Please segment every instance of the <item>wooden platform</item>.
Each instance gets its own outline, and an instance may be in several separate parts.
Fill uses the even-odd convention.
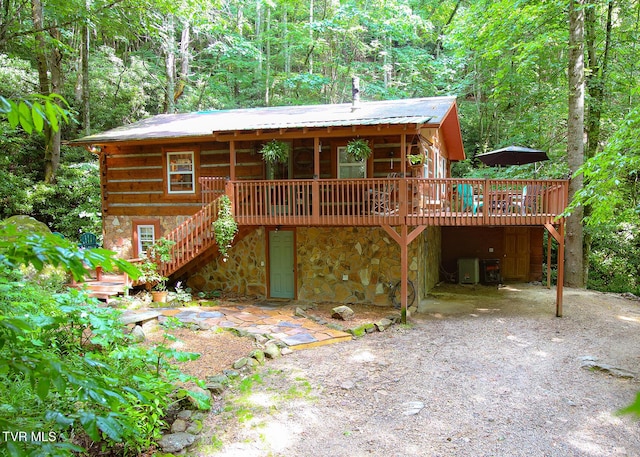
[[[108,301],[112,298],[125,295],[128,289],[125,275],[120,275],[100,274],[99,279],[95,277],[89,279],[84,282],[71,284],[71,286],[79,289],[86,288],[89,293],[89,296],[101,300]]]

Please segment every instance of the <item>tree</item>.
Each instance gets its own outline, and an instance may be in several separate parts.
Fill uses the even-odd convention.
[[[584,0],[571,0],[569,15],[569,64],[568,68],[569,86],[569,108],[567,142],[567,158],[570,170],[574,175],[569,186],[569,200],[573,199],[583,186],[583,177],[578,172],[584,162],[584,105],[585,91],[584,68]],[[585,283],[583,261],[583,207],[578,205],[567,219],[566,254],[566,267],[565,285],[572,287],[584,287]]]
[[[60,93],[62,86],[61,53],[55,42],[59,37],[57,28],[51,28],[49,32],[54,40],[54,44],[50,46],[45,33],[44,12],[41,0],[31,0],[33,23],[35,27],[35,51],[39,80],[39,91],[41,95],[48,96],[53,93]],[[44,153],[45,167],[45,183],[54,183],[56,173],[60,163],[61,131],[47,128],[44,130],[45,136],[45,149]]]

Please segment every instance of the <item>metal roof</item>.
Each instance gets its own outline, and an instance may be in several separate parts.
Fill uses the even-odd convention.
[[[278,129],[292,129],[376,125],[425,124],[440,125],[455,103],[456,97],[431,97],[425,98],[368,102],[360,102],[359,107],[353,110],[352,103],[320,105],[290,106],[224,110],[214,110],[183,114],[158,115],[124,126],[71,141],[76,144],[97,144],[127,141],[173,139],[212,136],[214,132],[246,131]]]

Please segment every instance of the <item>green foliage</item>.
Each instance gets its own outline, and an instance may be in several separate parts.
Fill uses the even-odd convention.
[[[368,159],[372,152],[368,142],[362,139],[354,139],[349,141],[346,147],[346,154],[350,155],[356,161],[364,161]]]
[[[140,264],[141,275],[139,280],[146,283],[147,287],[157,291],[166,291],[166,283],[169,278],[160,274],[159,268],[161,263],[172,261],[172,250],[176,242],[163,237],[157,240],[149,249],[145,261]]]
[[[223,257],[226,258],[228,254],[228,251],[238,230],[237,224],[233,216],[231,208],[231,202],[228,196],[224,195],[219,198],[219,203],[218,218],[213,223],[213,229],[216,242],[219,250]]]
[[[640,230],[638,226],[626,222],[615,229],[600,229],[593,227],[589,229],[592,239],[589,262],[590,268],[587,286],[592,289],[603,291],[620,293],[629,292],[640,295]]]
[[[624,408],[619,411],[619,414],[628,414],[633,415],[637,418],[640,418],[640,392],[639,392],[636,397],[634,402],[630,405]]]
[[[60,127],[60,121],[68,123],[70,119],[69,104],[61,95],[53,94],[46,96],[37,94],[33,94],[27,99],[17,100],[13,100],[0,96],[0,116],[5,116],[12,128],[16,128],[19,124],[29,135],[34,132],[42,132],[47,124],[52,130],[57,131]]]
[[[80,148],[63,148],[63,155],[56,182],[51,184],[43,183],[44,170],[39,151],[43,146],[42,138],[25,135],[19,132],[5,130],[8,125],[0,123],[0,201],[0,218],[21,214],[30,215],[47,224],[52,230],[63,233],[68,239],[77,240],[81,232],[101,233],[100,185],[98,167],[95,157]]]
[[[119,320],[119,311],[99,306],[82,291],[49,288],[39,275],[28,281],[18,267],[27,264],[40,273],[49,264],[69,269],[79,278],[78,265],[100,265],[108,269],[116,265],[135,277],[135,269],[112,258],[113,254],[100,250],[80,251],[59,237],[18,233],[10,227],[2,227],[0,234],[0,429],[5,431],[33,433],[45,442],[3,439],[4,452],[18,456],[44,455],[70,456],[92,441],[106,452],[117,450],[120,455],[138,455],[159,438],[167,409],[172,403],[193,395],[185,388],[176,386],[190,379],[171,364],[171,360],[191,360],[198,355],[182,353],[161,344],[148,349],[132,343]]]
[[[285,142],[276,140],[273,140],[263,145],[259,152],[262,156],[264,161],[269,164],[273,165],[287,163],[289,158],[290,148],[289,144]]]
[[[615,226],[621,223],[630,222],[637,225],[640,212],[640,141],[640,108],[635,108],[626,117],[619,130],[615,132],[602,152],[585,162],[579,173],[584,174],[585,184],[583,189],[579,191],[571,204],[573,208],[578,205],[589,206],[591,211],[586,220],[587,224],[594,225]]]
[[[72,163],[64,163],[60,166],[55,184],[35,183],[30,189],[25,203],[30,209],[28,213],[41,220],[54,230],[59,232],[72,239],[77,239],[82,232],[98,233],[102,232],[100,203],[101,205],[98,163],[94,160],[90,162]]]

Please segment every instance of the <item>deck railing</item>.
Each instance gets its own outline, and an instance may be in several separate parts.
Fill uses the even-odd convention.
[[[307,180],[241,181],[231,182],[227,192],[231,192],[235,217],[239,225],[284,225],[371,226],[387,224],[428,225],[452,226],[461,225],[539,225],[555,221],[568,205],[568,180],[507,180],[438,178],[434,179],[412,178],[375,178],[371,179],[329,179]],[[203,184],[203,191],[208,185],[207,194],[221,194],[225,181],[212,180]]]
[[[221,177],[201,177],[199,180],[201,185],[201,189],[203,204],[208,204],[215,200],[220,196],[225,193],[225,185],[227,181],[227,178]]]

